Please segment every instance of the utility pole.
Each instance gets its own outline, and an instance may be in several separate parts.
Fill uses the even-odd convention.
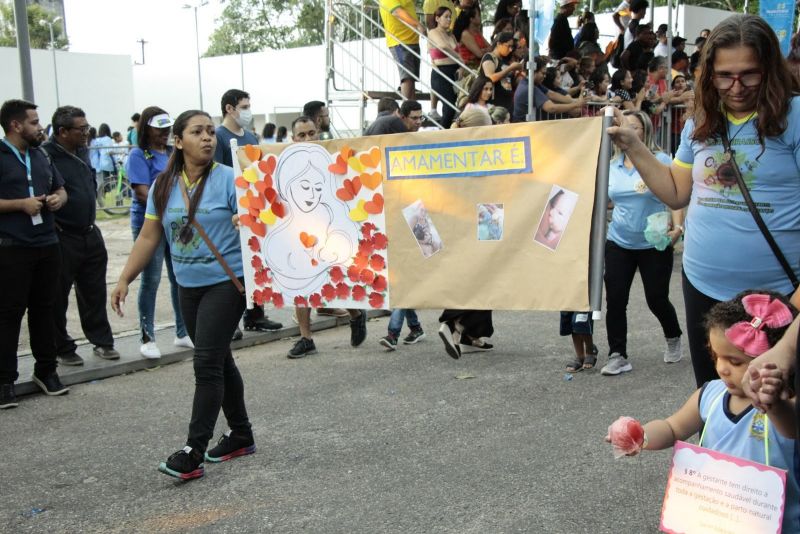
[[[30,102],[34,102],[34,93],[31,62],[29,33],[27,17],[27,8],[25,0],[14,0],[14,14],[16,27],[17,43],[20,65],[20,70],[23,98]]]

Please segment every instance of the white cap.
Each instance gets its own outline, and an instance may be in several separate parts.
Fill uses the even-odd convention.
[[[167,113],[156,115],[149,120],[148,125],[155,128],[167,128],[171,127],[174,123],[172,119]]]

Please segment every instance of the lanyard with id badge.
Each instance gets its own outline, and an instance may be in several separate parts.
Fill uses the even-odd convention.
[[[30,156],[30,151],[26,150],[24,159],[17,148],[5,139],[1,140],[10,148],[20,163],[24,165],[26,169],[26,173],[28,184],[29,193],[31,197],[35,197],[35,196],[32,178],[32,170]],[[43,220],[41,214],[31,215],[31,221],[34,226],[42,224]]]

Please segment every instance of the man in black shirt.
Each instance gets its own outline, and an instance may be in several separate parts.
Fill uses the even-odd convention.
[[[22,319],[27,309],[31,349],[35,360],[33,380],[47,395],[62,395],[69,391],[61,382],[57,373],[53,316],[54,297],[57,289],[60,264],[60,253],[54,227],[54,214],[68,201],[62,178],[43,151],[38,149],[43,135],[35,104],[21,100],[8,100],[0,108],[0,123],[6,135],[0,142],[0,296],[0,410],[18,406],[13,383],[18,379],[17,349]]]
[[[650,61],[654,56],[653,51],[657,42],[656,36],[649,24],[639,24],[636,30],[636,40],[629,45],[622,54],[620,58],[620,62],[622,67],[632,72],[639,70],[646,70]]]
[[[56,354],[61,365],[83,365],[83,360],[76,352],[77,346],[67,331],[67,312],[70,292],[74,283],[81,325],[86,338],[94,345],[93,353],[100,358],[111,360],[119,359],[120,355],[114,348],[114,341],[106,310],[106,275],[108,255],[100,229],[95,225],[96,205],[96,181],[95,170],[91,167],[87,146],[89,124],[82,109],[71,106],[64,106],[57,109],[52,118],[53,135],[42,146],[63,178],[70,202],[55,215],[55,226],[59,241],[61,256],[61,272],[55,306]]]
[[[577,0],[559,0],[559,12],[556,16],[552,26],[548,45],[549,49],[549,56],[553,59],[561,59],[570,51],[574,48],[574,39],[569,24],[568,18],[574,13],[577,2]]]

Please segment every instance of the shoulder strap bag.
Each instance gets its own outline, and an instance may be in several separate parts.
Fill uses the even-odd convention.
[[[755,222],[787,276],[791,282],[794,289],[796,289],[800,286],[800,282],[791,267],[789,263],[771,234],[753,201],[749,191],[744,181],[740,170],[735,158],[735,152],[731,147],[726,131],[723,128],[721,132],[721,139],[725,152],[728,156],[728,162],[731,166],[741,193]]]
[[[196,219],[192,219],[192,226],[194,227],[225,271],[238,291],[243,295],[245,294],[245,289],[243,285],[210,239],[200,223]],[[178,179],[187,212],[189,212],[190,202],[186,186],[182,175]],[[209,179],[208,176],[203,179]]]

